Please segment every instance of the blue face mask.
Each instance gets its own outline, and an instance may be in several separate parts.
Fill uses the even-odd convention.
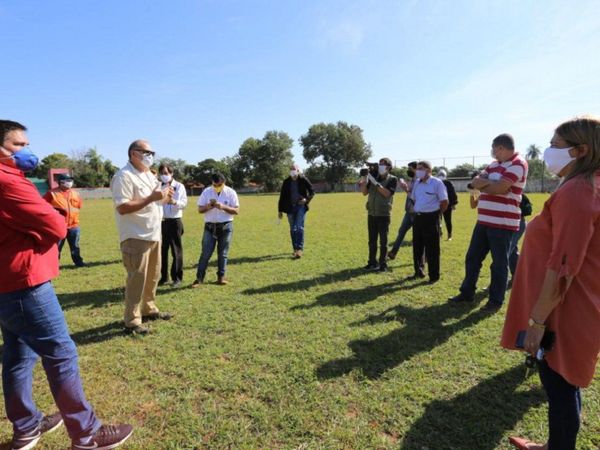
[[[28,148],[24,148],[16,152],[10,157],[15,161],[15,164],[18,169],[24,172],[28,172],[36,169],[39,162],[39,158]]]

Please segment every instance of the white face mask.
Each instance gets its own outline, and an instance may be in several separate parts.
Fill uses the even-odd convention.
[[[68,189],[72,188],[73,184],[73,181],[65,181],[61,183],[61,185]]]
[[[153,155],[144,155],[141,159],[140,161],[143,166],[147,168],[150,168],[152,165],[154,161],[154,159]]]
[[[168,183],[172,180],[172,176],[170,175],[166,175],[162,174],[161,173],[160,178],[163,183]]]
[[[379,175],[383,175],[387,173],[388,166],[386,165],[379,165],[378,170]]]
[[[571,162],[577,158],[575,158],[570,156],[568,151],[574,147],[563,148],[549,147],[544,152],[543,159],[549,171],[554,174],[557,175]]]
[[[298,176],[298,171],[296,170],[291,170],[290,172],[290,176],[295,178],[296,177]]]
[[[420,179],[424,178],[427,174],[426,170],[418,169],[416,171],[416,176],[419,180]]]

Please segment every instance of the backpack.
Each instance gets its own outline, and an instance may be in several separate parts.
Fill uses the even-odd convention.
[[[522,198],[520,206],[522,216],[525,217],[530,216],[532,213],[532,204],[528,197],[524,194],[522,194]]]

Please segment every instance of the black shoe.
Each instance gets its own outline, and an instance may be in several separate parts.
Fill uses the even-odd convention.
[[[136,335],[146,335],[150,333],[150,329],[144,326],[138,325],[139,326],[129,327],[125,327],[125,331],[127,334]]]
[[[167,280],[165,279],[160,279],[158,282],[158,286],[161,286],[166,284],[167,282]]]
[[[177,288],[181,287],[182,281],[180,280],[175,280],[174,282],[173,280],[172,286],[173,288]]]
[[[159,320],[170,320],[173,316],[172,314],[164,312],[157,312],[146,315],[142,315],[142,322],[154,321]]]
[[[459,294],[455,296],[448,299],[448,302],[453,303],[473,302],[474,301],[474,297],[468,297],[461,293],[459,293]]]
[[[389,251],[387,255],[387,259],[392,260],[394,260],[396,257],[397,253],[393,251]]]
[[[33,448],[37,443],[43,434],[55,431],[63,422],[62,415],[58,412],[47,416],[44,416],[36,428],[29,433],[15,434],[13,437],[11,445],[11,450],[25,450]]]
[[[379,265],[375,263],[369,263],[363,268],[366,270],[377,270],[379,269]]]
[[[116,448],[126,441],[131,435],[133,431],[133,426],[126,424],[121,424],[119,425],[104,425],[92,436],[90,441],[84,444],[82,441],[77,442],[73,441],[71,448],[73,450],[108,450]]]
[[[428,283],[430,284],[434,284],[439,281],[440,278],[438,277],[434,278],[430,278]]]
[[[502,306],[502,304],[497,303],[489,301],[481,308],[481,311],[490,313],[494,313],[500,310]]]
[[[411,275],[410,279],[421,279],[425,278],[425,274],[423,272],[419,272],[417,273],[415,273],[412,277]]]
[[[380,265],[378,269],[379,272],[388,272],[390,271],[388,267],[384,265]]]

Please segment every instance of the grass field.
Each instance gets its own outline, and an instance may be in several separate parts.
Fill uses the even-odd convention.
[[[545,441],[547,405],[537,375],[526,379],[522,355],[499,348],[499,337],[506,308],[492,316],[479,312],[480,303],[458,307],[446,304],[446,298],[456,293],[463,276],[463,262],[476,214],[468,208],[468,198],[462,193],[455,217],[454,241],[442,241],[442,279],[435,285],[406,279],[413,273],[411,246],[403,245],[389,273],[366,273],[361,269],[366,263],[367,252],[365,199],[359,194],[326,194],[316,196],[307,215],[305,258],[292,260],[287,222],[276,223],[276,196],[241,197],[241,214],[236,218],[227,276],[232,283],[225,287],[214,284],[216,263],[212,261],[205,285],[198,289],[189,288],[200,249],[202,218],[196,211],[194,197],[185,213],[184,256],[185,260],[184,289],[159,288],[158,307],[175,314],[173,321],[152,324],[153,334],[142,338],[122,334],[124,272],[110,200],[87,201],[82,212],[82,255],[90,267],[74,270],[65,251],[62,273],[54,282],[73,337],[78,344],[84,388],[98,415],[107,422],[126,421],[137,427],[127,449],[428,449],[508,449],[507,436],[515,434]],[[600,375],[584,393],[584,414],[578,449],[597,449],[600,443]],[[55,410],[40,363],[37,365],[34,388],[39,407],[47,413]],[[40,449],[67,448],[65,429],[41,440]],[[403,196],[396,199],[390,237],[395,236],[402,216]],[[8,442],[12,432],[7,419],[0,426],[0,442]],[[538,212],[546,196],[536,193],[531,198]],[[487,286],[490,271],[486,262],[479,287]]]

